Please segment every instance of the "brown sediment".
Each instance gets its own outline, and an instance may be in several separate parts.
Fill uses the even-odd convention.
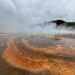
[[[41,66],[41,63],[40,62],[38,62],[39,64],[38,65],[35,59],[31,59],[29,57],[22,57],[22,54],[19,52],[19,50],[16,48],[16,46],[14,45],[13,39],[14,39],[14,37],[10,38],[7,44],[8,46],[7,49],[3,52],[3,58],[6,59],[10,64],[12,64],[13,66],[15,66],[15,67],[19,67],[19,68],[28,69],[28,70],[30,69],[34,71],[34,70],[37,70],[38,71],[38,70],[43,70],[43,68],[39,66]],[[40,65],[39,65],[40,64]],[[37,67],[36,67],[37,66]]]
[[[56,54],[62,55],[66,55],[64,56],[68,55],[67,56],[75,57],[75,48],[74,48],[70,46],[61,45],[57,45],[57,48],[53,47],[54,46],[49,46],[45,48],[41,48],[35,47],[29,44],[27,40],[25,38],[25,37],[21,39],[23,44],[27,46],[29,48],[36,51],[37,50],[38,51],[42,51],[46,53],[47,54],[51,54],[58,55]]]
[[[36,57],[33,58],[32,58],[29,56],[24,55],[20,52],[16,46],[13,41],[15,38],[16,37],[11,37],[13,38],[10,38],[7,44],[8,46],[3,53],[3,58],[7,60],[9,63],[15,67],[16,67],[20,68],[25,69],[36,72],[41,70],[45,70],[52,71],[56,73],[60,73],[60,75],[75,75],[75,62],[65,61],[62,59],[53,59],[52,57],[52,59],[45,56],[46,57],[42,58],[43,56],[42,55],[38,56],[36,56],[40,58],[34,58]],[[25,44],[29,49],[30,47],[31,51],[37,51],[35,52],[39,51],[40,53],[41,50],[45,52],[44,53],[48,54],[52,53],[51,54],[54,52],[50,53],[52,52],[47,53],[46,50],[47,49],[48,49],[48,48],[44,48],[46,49],[42,48],[44,49],[38,48],[34,48],[34,47],[29,45],[26,40],[25,41],[23,37],[22,41],[24,45]],[[60,45],[56,50],[62,49]],[[56,49],[53,47],[51,48],[49,48],[50,49]]]

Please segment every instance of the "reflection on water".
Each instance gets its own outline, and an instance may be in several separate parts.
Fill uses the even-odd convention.
[[[75,44],[75,40],[71,41],[73,40],[66,39],[68,40],[63,39],[63,40],[60,38],[47,38],[40,36],[30,36],[32,37],[25,38],[28,42],[30,45],[37,47],[46,47],[50,46],[57,47],[57,45],[62,45],[69,46],[73,46],[74,48]]]

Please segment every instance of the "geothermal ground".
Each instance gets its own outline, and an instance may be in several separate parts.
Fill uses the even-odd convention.
[[[1,33],[0,38],[0,75],[75,75],[75,38],[73,37],[66,36],[68,37],[56,35],[55,36],[53,35],[32,35],[26,34],[20,35],[10,34],[2,35]]]

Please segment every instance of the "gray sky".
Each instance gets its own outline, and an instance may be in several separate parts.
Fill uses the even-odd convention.
[[[52,26],[48,26],[44,28],[38,27],[40,26],[32,27],[31,26],[36,24],[39,23],[44,23],[42,22],[58,19],[62,19],[66,21],[75,21],[75,0],[0,0],[0,32],[24,32],[39,33],[45,33],[60,32],[64,31],[62,32],[68,31],[63,29],[62,30],[58,30],[54,29],[54,26],[50,25]]]

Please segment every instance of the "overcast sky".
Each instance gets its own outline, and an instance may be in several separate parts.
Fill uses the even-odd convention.
[[[0,32],[24,32],[39,33],[46,33],[59,32],[57,31],[62,32],[62,31],[65,32],[65,30],[63,31],[64,30],[59,30],[53,29],[55,28],[51,25],[52,26],[48,26],[44,28],[38,27],[40,26],[33,27],[31,26],[39,23],[44,23],[42,22],[58,19],[62,19],[66,21],[75,21],[75,0],[0,0]]]

